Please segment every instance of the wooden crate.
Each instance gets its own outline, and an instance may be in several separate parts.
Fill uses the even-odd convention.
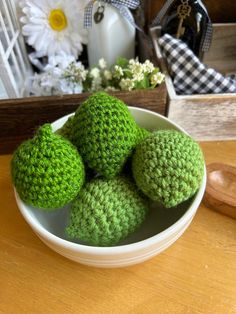
[[[0,100],[0,154],[12,153],[17,146],[24,140],[31,137],[37,128],[41,125],[47,122],[52,122],[57,119],[76,110],[80,103],[84,101],[90,94],[88,93],[84,93],[80,94],[68,95],[61,96],[39,97],[30,97],[18,99]],[[164,115],[166,114],[166,88],[164,83],[157,88],[148,90],[139,90],[128,92],[116,92],[111,94],[124,101],[127,105],[145,108]]]
[[[160,29],[157,27],[150,30],[155,53],[162,71],[166,74],[166,82],[168,97],[168,105],[167,116],[181,126],[192,136],[197,140],[229,140],[236,139],[236,93],[223,94],[185,95],[177,95],[174,88],[172,80],[168,72],[168,68],[165,60],[162,55],[157,40]],[[214,24],[213,42],[210,51],[204,56],[204,62],[209,66],[219,71],[224,74],[229,74],[236,73],[236,24]]]

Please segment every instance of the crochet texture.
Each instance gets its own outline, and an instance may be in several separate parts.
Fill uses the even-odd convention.
[[[62,127],[56,131],[56,133],[64,137],[73,143],[73,130],[74,116],[72,116],[68,118],[68,119]],[[136,144],[137,144],[150,134],[151,132],[147,130],[136,125],[137,127],[137,133]]]
[[[134,231],[144,220],[148,211],[146,202],[138,193],[134,184],[130,182],[127,178],[121,177],[117,177],[109,180],[103,179],[95,179],[83,187],[77,199],[72,203],[69,226],[67,228],[67,233],[70,238],[82,240],[89,244],[99,246],[110,246],[116,244]]]
[[[131,153],[138,140],[138,129],[136,124],[126,105],[122,101],[103,92],[99,92],[89,97],[76,111],[73,121],[71,138],[73,143],[78,149],[83,159],[88,166],[100,174],[107,178],[111,178],[117,175],[121,170],[128,157]]]
[[[73,138],[72,140],[72,136],[73,124],[74,116],[70,116],[63,126],[56,131],[55,133],[60,135],[64,137],[70,141],[72,142]]]
[[[203,177],[204,169],[204,159],[200,148],[197,143],[188,136],[182,133],[172,130],[162,130],[154,132],[138,145],[132,159],[132,169],[134,177],[138,187],[142,190],[144,194],[151,198],[152,200],[161,202],[167,208],[175,206],[193,196],[200,186]]]
[[[51,124],[46,124],[39,128],[34,138],[23,143],[19,147],[15,152],[11,164],[12,178],[16,189],[21,199],[28,204],[40,208],[49,210],[64,206],[76,197],[84,181],[84,168],[81,157],[74,146],[68,141],[61,136],[52,133]]]
[[[145,129],[138,126],[137,125],[138,130],[137,131],[137,144],[139,143],[149,135],[151,134],[151,132]]]

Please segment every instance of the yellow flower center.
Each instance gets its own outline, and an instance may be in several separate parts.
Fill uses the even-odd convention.
[[[49,23],[52,29],[56,31],[60,31],[64,30],[67,26],[67,19],[64,13],[61,9],[55,9],[51,11],[48,20],[49,18]]]

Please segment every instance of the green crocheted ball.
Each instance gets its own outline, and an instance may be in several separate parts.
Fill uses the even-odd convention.
[[[62,137],[53,133],[50,124],[46,124],[37,130],[34,138],[21,144],[15,152],[11,162],[11,169],[13,182],[20,197],[24,202],[38,208],[50,210],[64,206],[75,198],[83,185],[85,175],[82,160],[76,148],[68,141]]]
[[[103,92],[99,92],[89,97],[77,110],[74,117],[72,142],[78,149],[83,159],[87,165],[98,173],[107,178],[111,178],[114,177],[121,172],[122,168],[137,142],[137,126],[132,116],[127,107],[122,101]]]
[[[117,177],[109,180],[105,179],[95,179],[83,187],[77,199],[72,204],[69,225],[66,230],[69,237],[73,239],[79,239],[84,241],[89,244],[97,246],[108,246],[115,245],[138,228],[145,218],[148,210],[147,203],[138,193],[134,184],[126,178],[122,177]]]
[[[167,208],[175,206],[193,196],[200,186],[204,172],[204,160],[202,152],[198,144],[188,136],[175,130],[162,130],[154,132],[138,145],[132,159],[132,170],[137,186],[152,200],[161,202]]]

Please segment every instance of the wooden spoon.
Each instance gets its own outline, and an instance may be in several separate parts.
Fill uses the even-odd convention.
[[[207,184],[205,193],[204,197],[204,201],[205,205],[221,213],[229,216],[236,219],[236,168],[232,166],[224,164],[218,163],[213,163],[207,166]]]

